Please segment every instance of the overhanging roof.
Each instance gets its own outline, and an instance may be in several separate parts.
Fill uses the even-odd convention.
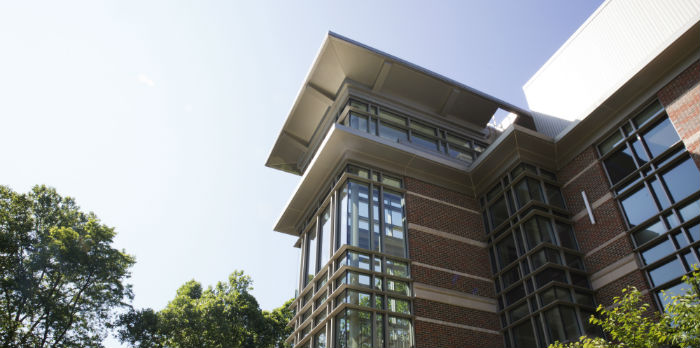
[[[267,161],[266,166],[300,175],[305,171],[311,157],[325,135],[319,129],[328,111],[337,98],[344,82],[350,80],[379,94],[385,95],[432,114],[455,118],[484,128],[497,110],[501,109],[521,115],[529,115],[529,112],[443,76],[337,34],[329,32],[287,118]]]

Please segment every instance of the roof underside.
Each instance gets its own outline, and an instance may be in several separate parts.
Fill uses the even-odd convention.
[[[317,131],[328,111],[337,97],[344,83],[349,80],[374,92],[402,102],[430,114],[466,121],[480,128],[484,129],[498,108],[521,115],[527,115],[528,112],[452,80],[402,60],[333,33],[329,33],[314,63],[267,161],[266,166],[298,174],[303,173],[320,140],[324,135]]]

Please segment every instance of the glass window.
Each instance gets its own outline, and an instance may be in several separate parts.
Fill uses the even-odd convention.
[[[529,250],[540,244],[546,242],[553,243],[552,230],[550,221],[544,218],[539,216],[535,216],[524,223],[523,226],[528,244]]]
[[[506,293],[505,296],[506,301],[506,305],[510,305],[525,297],[525,291],[523,286],[522,284],[520,285],[515,287],[511,290]]]
[[[649,158],[646,153],[641,142],[637,140],[633,140],[631,144],[634,152],[640,166],[648,162]]]
[[[547,200],[549,204],[558,207],[562,209],[566,209],[563,198],[560,191],[558,187],[550,184],[545,184],[545,189],[547,196]]]
[[[404,227],[403,199],[400,193],[396,193],[389,191],[384,191],[383,197],[384,217],[384,249],[387,254],[402,257],[406,257],[406,251]]]
[[[353,348],[371,348],[373,339],[372,336],[372,313],[353,309],[347,309],[336,317],[336,344],[338,347]]]
[[[330,204],[321,215],[321,229],[320,252],[320,267],[322,267],[329,261],[331,253],[331,233],[330,210]]]
[[[543,248],[543,249],[533,254],[531,258],[534,269],[536,269],[542,266],[548,262],[552,263],[561,264],[561,259],[558,251],[554,249],[548,248]]]
[[[694,201],[680,208],[679,209],[679,213],[683,222],[688,221],[699,215],[700,215],[700,200],[696,201]]]
[[[688,158],[673,168],[667,171],[661,175],[665,182],[671,196],[674,202],[677,202],[700,189],[700,173],[693,161],[689,158]]]
[[[506,205],[505,198],[501,197],[492,204],[489,209],[491,217],[491,223],[493,228],[495,228],[504,222],[509,219],[509,214]]]
[[[541,287],[549,283],[554,281],[559,282],[566,283],[566,276],[564,271],[559,269],[550,268],[546,269],[535,276],[535,279],[538,287]]]
[[[345,303],[361,306],[368,307],[372,307],[371,294],[350,289],[345,290],[345,295],[343,301]]]
[[[387,347],[403,348],[409,348],[413,347],[412,328],[411,321],[408,319],[389,316],[388,319],[388,324],[387,328],[388,338]]]
[[[370,256],[366,254],[359,253],[351,251],[347,251],[344,256],[339,259],[339,264],[342,264],[363,269],[366,270],[370,270]]]
[[[620,201],[625,212],[630,227],[633,227],[637,225],[658,213],[658,210],[646,186],[641,186],[633,193]]]
[[[385,110],[380,110],[379,115],[380,119],[392,122],[406,126],[406,119],[393,113],[389,112]]]
[[[686,283],[680,283],[669,287],[663,290],[667,296],[663,296],[660,290],[658,296],[661,303],[664,308],[671,302],[670,300],[672,296],[676,296],[685,294],[688,290],[692,289],[690,285]]]
[[[633,120],[633,122],[637,128],[638,128],[644,124],[660,111],[664,108],[657,100],[651,104],[644,110],[637,115]]]
[[[410,314],[410,305],[408,301],[389,297],[387,299],[387,310],[394,312],[406,314]]]
[[[433,127],[415,121],[411,121],[410,126],[411,129],[415,131],[421,132],[428,135],[435,136],[436,134],[436,129]]]
[[[408,283],[400,281],[389,279],[386,280],[387,287],[387,291],[398,293],[406,296],[410,296],[410,291]]]
[[[692,242],[696,242],[700,240],[700,224],[695,224],[695,225],[688,227],[687,230],[691,239]]]
[[[570,292],[568,289],[556,286],[554,286],[540,293],[540,300],[543,307],[557,300],[568,301],[572,301]]]
[[[350,113],[350,127],[364,132],[368,132],[368,120],[367,116],[362,115],[354,113]]]
[[[618,130],[610,136],[604,141],[599,146],[599,148],[601,155],[605,155],[624,139],[623,138],[622,134]]]
[[[641,253],[642,259],[646,265],[650,264],[668,255],[669,255],[675,251],[674,247],[670,240],[667,239],[662,242],[646,250]]]
[[[390,275],[404,277],[409,277],[408,265],[407,263],[388,259],[386,261],[386,273]]]
[[[640,229],[633,234],[633,237],[638,246],[642,245],[647,242],[652,240],[657,237],[666,232],[665,226],[662,222],[657,220],[656,222],[653,222],[649,225]]]
[[[434,139],[429,137],[424,136],[419,133],[414,132],[413,134],[412,132],[411,142],[414,144],[432,151],[438,151],[438,144],[437,140]]]
[[[652,156],[655,157],[661,154],[671,146],[680,140],[668,117],[662,120],[642,135]]]
[[[405,142],[408,138],[407,131],[404,129],[389,125],[383,122],[379,123],[379,136],[397,142]]]
[[[563,342],[563,341],[576,339],[580,334],[578,327],[578,321],[575,312],[572,308],[564,306],[559,306],[545,312],[545,317],[551,341],[558,341]]]
[[[389,176],[383,175],[381,181],[384,185],[395,187],[397,188],[401,188],[401,180],[397,178],[394,178]]]
[[[357,285],[369,288],[371,285],[370,276],[366,274],[356,272],[348,271],[347,274],[347,283],[350,285]]]
[[[307,274],[305,284],[308,284],[314,277],[317,271],[317,265],[318,267],[317,258],[317,233],[315,225],[307,232],[307,267]]]
[[[578,249],[576,241],[571,227],[570,225],[557,221],[555,223],[556,228],[557,236],[559,240],[559,244],[564,247],[572,249]]]
[[[512,329],[513,338],[516,347],[537,347],[537,343],[533,333],[532,326],[529,320]]]
[[[527,177],[515,184],[516,194],[519,206],[522,207],[526,204],[532,200],[543,202],[542,194],[540,186],[539,181],[532,178]]]
[[[509,312],[510,320],[511,323],[523,318],[529,314],[528,304],[527,301],[526,301],[521,304],[517,306]]]
[[[497,244],[497,252],[499,260],[501,267],[504,267],[517,259],[518,255],[512,235],[509,235]]]
[[[326,334],[325,330],[322,330],[314,336],[314,348],[325,348],[327,347]]]
[[[565,257],[567,266],[578,269],[583,270],[584,268],[583,262],[581,258],[578,256],[571,254],[565,253]]]
[[[369,106],[365,103],[361,102],[360,101],[351,99],[349,105],[350,103],[350,106],[361,110],[363,111],[367,111],[367,106]]]
[[[595,306],[593,296],[587,293],[583,293],[578,291],[575,291],[575,299],[576,303],[593,307]],[[587,316],[586,318],[590,317],[591,316]]]
[[[373,336],[374,338],[374,346],[375,348],[379,348],[383,347],[384,343],[384,329],[383,331],[384,325],[383,316],[384,315],[375,313],[374,315],[375,317],[375,328],[374,326],[375,331]],[[381,305],[380,307],[376,307],[378,308],[382,308]]]
[[[637,168],[632,157],[631,151],[628,147],[624,146],[606,159],[604,161],[605,168],[606,168],[612,184],[615,185],[631,173]]]
[[[454,146],[450,146],[448,151],[448,155],[453,158],[455,158],[462,161],[470,163],[473,161],[473,156],[471,152],[464,150],[461,149]]]
[[[520,269],[517,265],[515,266],[509,270],[505,271],[502,276],[503,287],[506,288],[520,280],[521,276]]]
[[[372,244],[373,250],[377,251],[381,251],[381,224],[380,219],[381,215],[379,211],[380,207],[380,200],[379,196],[380,194],[379,190],[376,186],[372,191]]]
[[[349,181],[346,185],[341,195],[340,220],[341,223],[339,236],[340,235],[338,247],[344,244],[347,244],[370,250],[369,215],[369,207],[368,186],[354,181]]]
[[[653,286],[657,286],[667,282],[681,276],[685,273],[683,266],[678,259],[674,259],[650,271],[649,274],[653,284]]]
[[[453,135],[449,133],[446,136],[447,141],[451,143],[451,144],[455,144],[462,147],[467,148],[471,148],[471,142],[468,140],[464,138]]]

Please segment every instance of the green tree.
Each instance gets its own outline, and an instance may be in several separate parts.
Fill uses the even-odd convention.
[[[287,308],[291,300],[281,307],[269,312],[260,309],[257,301],[251,293],[252,287],[252,280],[241,271],[236,271],[229,276],[228,282],[219,282],[214,286],[204,290],[199,282],[192,280],[187,282],[177,290],[175,298],[162,310],[156,313],[149,309],[137,311],[133,310],[121,316],[118,322],[120,326],[118,337],[122,343],[141,348],[172,347],[272,347],[283,346],[284,339],[292,332],[286,326],[293,314]]]
[[[134,263],[133,257],[111,247],[115,233],[113,228],[103,225],[94,214],[82,212],[71,197],[62,197],[52,188],[37,185],[28,194],[19,194],[7,187],[0,185],[0,331],[0,340],[4,347],[70,347],[87,346],[100,347],[114,308],[125,306],[124,301],[133,298],[130,286],[123,283],[130,275],[128,270]]]
[[[684,294],[678,295],[663,294],[667,303],[664,314],[649,311],[649,305],[641,300],[641,294],[634,286],[622,290],[623,296],[614,298],[612,309],[606,309],[600,305],[597,309],[598,318],[593,316],[589,319],[590,323],[600,326],[611,337],[612,341],[601,338],[580,337],[579,341],[563,344],[556,342],[548,347],[553,348],[610,348],[615,347],[648,348],[674,346],[683,347],[700,347],[700,272],[696,267],[690,276],[684,276],[683,280],[688,286]]]

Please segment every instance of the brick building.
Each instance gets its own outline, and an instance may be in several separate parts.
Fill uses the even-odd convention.
[[[564,341],[597,331],[586,322],[598,304],[608,305],[624,286],[635,285],[654,308],[662,308],[661,290],[680,291],[680,279],[700,257],[700,4],[692,0],[668,1],[607,0],[523,87],[531,110],[525,110],[397,58],[332,33],[328,35],[265,165],[302,176],[299,185],[275,226],[275,231],[298,236],[300,274],[290,343],[297,347],[544,347],[556,340]],[[498,126],[489,123],[499,110],[509,116]]]

